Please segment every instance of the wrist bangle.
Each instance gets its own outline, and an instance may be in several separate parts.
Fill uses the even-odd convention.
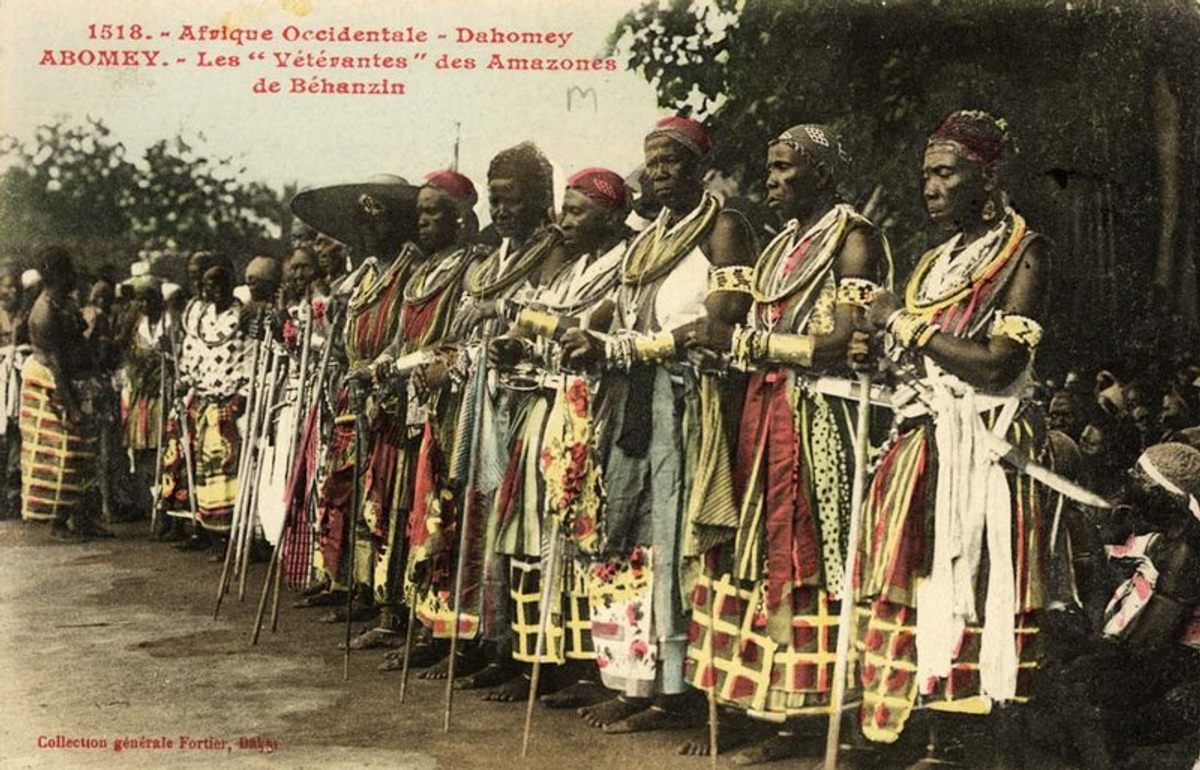
[[[898,343],[903,346],[918,349],[928,343],[936,329],[926,318],[912,313],[902,312],[891,319],[888,329]]]
[[[894,325],[900,316],[905,313],[904,308],[898,308],[891,313],[887,318],[882,328],[887,331],[892,331]]]
[[[524,308],[517,315],[516,324],[520,327],[538,335],[550,338],[555,338],[560,326],[558,317],[549,313],[539,311],[528,308]]]
[[[652,337],[637,337],[633,339],[633,347],[636,360],[646,362],[654,362],[673,358],[676,350],[674,336],[669,332],[664,332]]]

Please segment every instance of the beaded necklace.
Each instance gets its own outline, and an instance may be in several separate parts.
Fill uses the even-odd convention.
[[[965,247],[962,254],[958,254],[955,259],[965,259],[960,275],[949,288],[932,297],[925,295],[929,288],[926,284],[930,272],[940,259],[949,258],[961,239],[961,233],[926,253],[918,263],[906,289],[906,309],[910,312],[929,315],[957,304],[971,294],[976,286],[993,278],[1006,266],[1021,244],[1027,232],[1026,220],[1010,208],[1005,218],[989,233]],[[978,253],[967,254],[976,244],[980,244]],[[999,236],[1006,228],[1008,232],[1006,239]]]
[[[495,298],[525,279],[542,260],[546,254],[558,244],[559,238],[555,230],[545,230],[533,236],[534,241],[528,249],[517,257],[516,261],[504,274],[500,274],[500,262],[501,250],[497,249],[467,274],[465,284],[466,293],[474,299],[487,300]]]
[[[230,342],[239,330],[238,317],[235,311],[241,307],[241,303],[235,299],[231,305],[224,311],[217,312],[215,303],[206,303],[197,317],[192,332],[193,336],[210,348],[221,347]],[[214,338],[207,337],[204,332],[204,320],[211,312],[213,316],[212,326],[217,330],[218,336]],[[219,328],[223,319],[225,319],[227,328],[223,331]]]

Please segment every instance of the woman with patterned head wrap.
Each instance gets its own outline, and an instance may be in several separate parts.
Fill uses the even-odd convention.
[[[418,462],[427,414],[421,390],[409,381],[410,372],[394,377],[394,362],[432,346],[446,334],[458,299],[464,270],[481,253],[465,244],[467,201],[474,199],[474,185],[464,176],[448,170],[428,174],[416,195],[416,243],[419,247],[396,304],[397,332],[387,347],[373,360],[372,373],[377,399],[393,413],[396,435],[391,498],[391,522],[386,539],[376,550],[373,573],[377,600],[385,614],[401,615],[401,604],[414,601],[416,591],[404,582],[409,553],[410,519],[416,506]],[[355,640],[357,647],[382,646],[391,643],[382,621],[372,637],[371,632]]]
[[[856,405],[845,386],[838,396],[829,391],[831,381],[847,386],[845,360],[850,335],[890,272],[886,244],[873,225],[844,201],[849,159],[836,133],[827,126],[804,124],[788,129],[767,146],[767,201],[787,225],[762,251],[754,268],[714,269],[710,279],[713,291],[739,292],[754,299],[748,323],[733,326],[711,318],[694,343],[712,354],[727,350],[733,366],[751,372],[737,432],[733,475],[712,474],[701,494],[705,502],[691,524],[708,561],[693,598],[693,625],[689,655],[689,683],[702,690],[714,691],[719,702],[775,722],[828,713],[837,636],[838,598],[845,569]],[[788,729],[734,756],[739,765],[797,756],[806,746]],[[706,740],[686,743],[683,753],[707,753]]]
[[[866,498],[861,575],[863,731],[872,741],[895,742],[916,704],[940,711],[994,714],[992,728],[1008,730],[1014,711],[1003,706],[1026,701],[1034,668],[1037,621],[1047,603],[1048,491],[974,447],[982,430],[1004,437],[1024,456],[1039,460],[1046,448],[1044,416],[1027,396],[1034,356],[1043,333],[1040,318],[1048,265],[1045,243],[1009,205],[998,176],[1008,145],[1007,124],[981,111],[960,111],[948,116],[930,136],[924,155],[923,194],[929,217],[949,238],[921,257],[901,299],[879,291],[866,315],[874,328],[885,332],[898,372],[919,382],[920,402],[899,413],[895,437],[885,448]],[[868,335],[856,332],[852,360],[863,361]]]
[[[594,414],[607,433],[594,439],[601,452],[607,495],[603,531],[596,550],[589,587],[593,642],[602,681],[619,696],[581,711],[585,721],[612,734],[658,729],[689,723],[684,667],[690,583],[696,555],[687,551],[685,516],[696,452],[714,425],[699,413],[701,386],[693,370],[684,364],[685,344],[710,314],[731,322],[746,315],[750,298],[728,291],[709,292],[709,270],[751,265],[756,247],[748,222],[704,189],[705,157],[710,149],[707,132],[696,120],[670,116],[658,122],[644,140],[646,175],[663,207],[655,221],[632,240],[623,257],[610,337],[572,329],[563,339],[564,362],[572,368],[600,364],[605,370]]]

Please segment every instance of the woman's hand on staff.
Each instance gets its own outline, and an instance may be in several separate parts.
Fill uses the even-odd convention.
[[[874,373],[876,366],[873,341],[877,338],[874,332],[864,324],[853,331],[847,346],[847,364],[854,371],[858,373]]]
[[[734,326],[714,317],[710,316],[697,322],[681,327],[681,330],[686,330],[683,344],[699,368],[704,370],[719,369],[724,356],[731,348]]]
[[[458,322],[459,329],[466,331],[490,319],[499,317],[498,307],[495,301],[479,301],[471,304],[463,310],[461,318]]]
[[[507,335],[491,339],[487,351],[489,364],[494,367],[510,367],[521,361],[530,347],[530,343],[526,339]]]
[[[885,290],[880,290],[875,293],[873,300],[866,313],[866,319],[872,328],[878,330],[885,329],[890,319],[895,312],[903,308],[902,302],[893,294]]]
[[[574,370],[579,370],[597,364],[604,359],[604,343],[599,337],[583,330],[576,328],[567,331],[562,338],[562,359],[568,367]]]

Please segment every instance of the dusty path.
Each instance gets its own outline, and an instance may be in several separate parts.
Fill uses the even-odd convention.
[[[315,622],[321,610],[292,610],[286,594],[279,633],[265,632],[257,648],[247,645],[263,566],[253,571],[246,602],[228,600],[218,622],[211,618],[218,568],[206,554],[181,553],[145,537],[146,524],[120,525],[118,539],[68,545],[49,540],[43,528],[2,520],[0,540],[0,768],[191,767],[397,768],[401,770],[519,768],[566,770],[708,770],[708,760],[679,757],[674,750],[686,734],[676,732],[605,737],[571,713],[537,709],[534,743],[529,761],[519,757],[523,706],[480,702],[476,694],[462,693],[455,700],[455,729],[449,736],[441,731],[443,685],[412,678],[408,705],[397,704],[398,673],[379,672],[380,651],[356,652],[352,658],[350,682],[343,682],[339,642],[343,628]],[[114,750],[118,738],[171,740],[175,748]],[[57,737],[106,741],[106,748],[38,748]],[[813,768],[821,746],[815,743],[811,759],[768,765],[772,768]],[[272,754],[237,746],[242,737],[276,744]],[[1165,763],[1138,761],[1140,767],[1190,767],[1176,755]],[[1063,767],[1042,756],[1035,767]],[[733,767],[724,757],[718,767]]]
[[[519,762],[522,707],[481,702],[469,692],[456,697],[455,730],[448,736],[441,731],[441,685],[412,679],[408,706],[396,703],[399,674],[376,671],[380,651],[354,653],[349,684],[342,681],[340,653],[336,649],[342,627],[316,623],[314,610],[291,610],[285,603],[278,635],[266,631],[257,648],[247,646],[255,602],[228,601],[218,622],[210,619],[217,573],[207,554],[185,554],[145,538],[145,524],[119,526],[120,539],[76,544],[51,542],[41,528],[5,520],[0,526],[0,767],[220,767],[224,766],[446,768],[613,768],[637,766],[653,768],[708,768],[708,762],[674,755],[681,734],[602,737],[572,714],[538,709],[531,761]],[[59,736],[107,740],[107,749],[38,748],[38,739]],[[169,737],[177,748],[114,750],[116,737]],[[211,748],[224,741],[235,748],[240,737],[270,739],[280,746],[272,756],[249,750]],[[198,742],[187,750],[177,747],[184,734]],[[256,593],[263,567],[250,575]]]

